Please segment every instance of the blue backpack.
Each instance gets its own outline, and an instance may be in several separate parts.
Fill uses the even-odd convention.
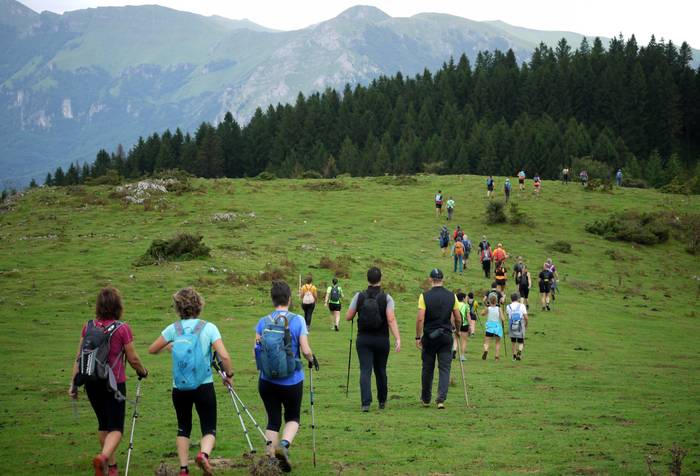
[[[203,382],[211,376],[211,370],[210,361],[203,354],[200,339],[200,334],[207,322],[203,320],[200,320],[191,331],[187,334],[180,321],[175,322],[174,326],[176,332],[176,336],[172,343],[172,370],[175,387],[180,390],[193,390],[200,386]]]
[[[295,358],[292,349],[292,339],[289,327],[289,318],[287,314],[273,314],[268,315],[265,319],[265,325],[261,334],[261,338],[255,352],[257,369],[262,372],[263,376],[269,379],[281,379],[290,376],[296,371],[301,369],[301,361]],[[292,319],[297,316],[291,315]]]
[[[517,334],[517,337],[520,337],[522,335],[523,327],[523,322],[522,315],[520,311],[515,311],[509,306],[511,310],[510,321],[510,334]]]

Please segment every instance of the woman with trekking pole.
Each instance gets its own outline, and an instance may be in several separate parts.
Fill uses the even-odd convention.
[[[290,448],[299,429],[304,380],[304,371],[301,362],[301,354],[308,362],[309,368],[319,369],[318,362],[309,345],[308,332],[304,318],[289,311],[291,300],[291,289],[285,281],[273,281],[270,293],[274,311],[268,315],[260,319],[255,328],[255,345],[254,350],[257,368],[260,372],[258,384],[259,393],[266,410],[268,421],[265,434],[269,442],[267,450],[269,456],[277,458],[281,471],[290,472],[292,468],[289,452]],[[282,426],[282,413],[283,409],[285,422],[281,439],[279,433]]]
[[[104,287],[98,294],[96,304],[95,319],[90,321],[83,327],[77,355],[73,367],[69,395],[75,401],[78,397],[78,387],[84,384],[87,395],[98,421],[98,437],[102,451],[92,459],[96,476],[116,476],[118,472],[115,453],[123,435],[125,415],[126,385],[125,359],[141,378],[145,378],[148,374],[134,347],[132,330],[126,323],[121,321],[123,306],[120,293],[116,288]]]
[[[217,407],[211,367],[213,349],[219,357],[223,368],[222,377],[224,385],[228,387],[232,386],[233,371],[230,357],[225,347],[217,326],[199,318],[205,304],[202,296],[192,288],[188,286],[173,295],[174,308],[180,319],[163,330],[161,334],[149,347],[149,353],[156,354],[167,348],[171,351],[173,380],[172,387],[172,399],[177,419],[177,431],[176,444],[180,465],[180,476],[189,474],[188,462],[192,424],[192,406],[194,405],[199,418],[202,437],[200,441],[200,449],[195,460],[197,466],[201,468],[205,476],[213,475],[213,470],[209,458],[215,445],[217,418]]]

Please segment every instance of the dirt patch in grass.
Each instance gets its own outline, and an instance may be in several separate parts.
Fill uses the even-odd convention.
[[[135,262],[135,266],[143,266],[157,264],[166,261],[184,261],[210,256],[210,248],[203,243],[201,235],[194,235],[186,233],[180,233],[167,240],[159,239],[153,240],[147,251]]]
[[[395,295],[406,292],[406,288],[404,284],[400,282],[383,282],[382,287],[383,291],[389,294]]]
[[[347,255],[341,255],[335,259],[325,256],[320,259],[319,263],[319,267],[333,271],[335,277],[342,278],[350,278],[350,267],[355,262],[354,258]]]
[[[340,191],[348,189],[349,187],[346,183],[336,180],[319,180],[321,181],[310,182],[304,183],[303,187],[308,190],[313,191]]]

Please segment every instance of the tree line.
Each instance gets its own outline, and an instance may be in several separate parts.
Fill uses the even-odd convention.
[[[544,178],[557,178],[562,168],[586,164],[609,173],[622,166],[627,177],[641,178],[653,186],[661,186],[686,170],[696,171],[700,149],[700,69],[691,68],[691,47],[652,39],[646,46],[639,47],[634,36],[626,40],[621,36],[611,40],[607,49],[597,37],[591,46],[585,38],[575,51],[563,38],[554,49],[543,44],[535,48],[530,61],[518,65],[513,51],[479,52],[473,66],[465,55],[446,63],[434,74],[427,70],[410,79],[400,74],[379,77],[367,85],[346,86],[342,92],[330,89],[304,97],[300,92],[295,103],[258,108],[246,126],[240,126],[229,112],[219,124],[202,123],[192,135],[179,129],[141,137],[127,153],[120,145],[115,152],[99,151],[93,164],[73,164],[65,171],[60,167],[46,177],[47,185],[71,185],[110,174],[130,179],[168,169],[180,169],[200,177],[250,177],[266,172],[282,177],[353,175],[410,174],[421,172],[513,175],[522,168],[531,176],[538,172]]]

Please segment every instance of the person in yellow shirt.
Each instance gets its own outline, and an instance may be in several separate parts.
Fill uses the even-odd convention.
[[[312,316],[318,296],[316,286],[312,284],[313,279],[311,275],[307,276],[305,284],[300,287],[299,294],[302,304],[302,308],[304,312],[304,317],[307,326],[307,330],[310,330],[311,324]]]

